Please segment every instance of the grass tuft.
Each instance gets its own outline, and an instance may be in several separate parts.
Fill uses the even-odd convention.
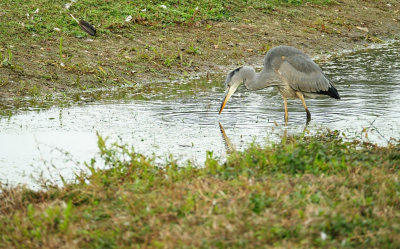
[[[314,136],[290,137],[280,143],[264,147],[253,145],[248,150],[231,155],[225,163],[220,163],[209,151],[204,168],[182,167],[172,163],[159,167],[152,160],[137,153],[127,145],[114,144],[107,146],[106,140],[99,136],[98,144],[106,169],[98,169],[94,160],[87,164],[90,174],[81,173],[74,182],[61,187],[54,187],[41,191],[33,191],[22,187],[2,190],[0,201],[0,243],[4,248],[23,247],[38,247],[119,248],[123,247],[178,248],[190,247],[203,248],[256,248],[271,244],[275,247],[298,248],[326,247],[331,248],[400,248],[399,226],[400,188],[398,169],[400,162],[400,143],[382,147],[357,141],[348,141],[338,132],[325,132]]]

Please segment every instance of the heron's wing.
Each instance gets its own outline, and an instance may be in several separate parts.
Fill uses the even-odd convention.
[[[333,87],[329,80],[325,76],[319,66],[306,56],[301,54],[298,54],[286,57],[282,56],[280,63],[275,65],[274,69],[282,79],[290,85],[290,87],[297,91],[300,91],[308,93],[315,93],[324,92],[328,91],[328,89]]]

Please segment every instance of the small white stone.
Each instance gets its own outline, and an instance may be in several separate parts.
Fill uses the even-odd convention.
[[[368,28],[364,27],[356,26],[356,28],[360,30],[365,32],[369,32]]]
[[[321,232],[320,234],[322,242],[323,240],[324,242],[327,238],[327,234],[325,232]]]
[[[125,22],[130,22],[132,20],[132,16],[130,15],[126,17]]]
[[[168,7],[165,5],[160,5],[161,8],[166,9]]]

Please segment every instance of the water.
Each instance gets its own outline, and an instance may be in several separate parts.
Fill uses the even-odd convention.
[[[111,93],[103,93],[106,100],[74,105],[70,107],[37,108],[19,112],[9,117],[0,117],[0,182],[12,184],[24,183],[34,185],[30,176],[38,176],[57,181],[60,174],[67,178],[73,177],[73,172],[83,168],[82,163],[98,156],[96,132],[110,141],[131,144],[136,152],[155,157],[157,162],[162,163],[168,160],[176,160],[181,163],[188,160],[200,166],[204,162],[207,151],[213,151],[214,155],[223,159],[226,154],[225,142],[220,130],[219,123],[223,125],[227,136],[237,149],[244,149],[250,142],[265,143],[279,140],[284,132],[284,112],[282,99],[275,88],[252,92],[245,90],[243,86],[229,101],[221,116],[217,115],[223,96],[223,77],[210,81],[199,79],[184,83],[172,83],[147,86],[140,90],[141,94],[133,93],[126,89]],[[398,55],[400,44],[393,44],[382,48],[370,49],[350,54],[322,65],[328,77],[336,84],[342,99],[338,101],[327,97],[306,100],[313,119],[307,128],[311,133],[324,128],[337,129],[354,136],[360,136],[372,142],[384,145],[392,138],[400,139],[400,62]],[[300,100],[290,100],[289,105],[289,116],[288,133],[293,134],[302,132],[305,126],[306,116]]]

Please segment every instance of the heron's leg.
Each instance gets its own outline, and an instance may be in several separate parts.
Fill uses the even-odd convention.
[[[285,97],[283,97],[284,102],[285,116],[285,122],[287,125],[288,121],[288,113],[287,102],[287,98]]]
[[[302,93],[297,91],[296,94],[298,98],[302,101],[304,107],[307,114],[307,124],[311,119],[311,114],[308,109],[305,101],[304,96]]]

